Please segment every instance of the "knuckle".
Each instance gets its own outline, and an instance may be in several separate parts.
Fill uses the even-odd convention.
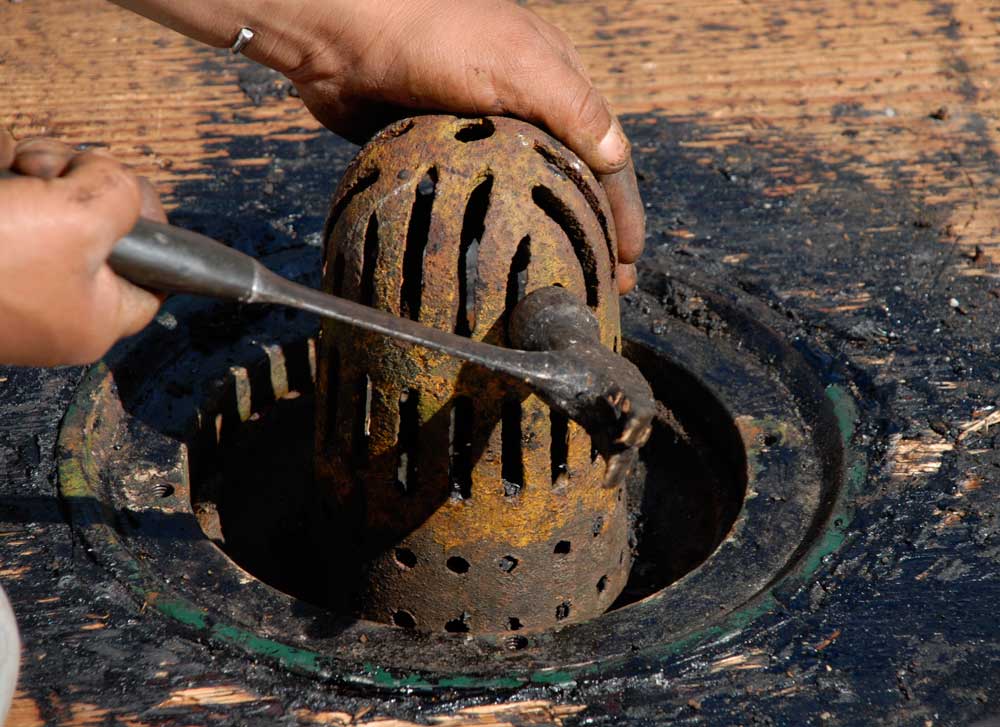
[[[141,188],[138,177],[117,161],[102,154],[87,151],[78,158],[81,163],[86,163],[91,171],[87,176],[86,181],[80,184],[74,202],[87,203],[97,198],[112,195],[119,195],[138,206],[141,199]]]
[[[562,46],[566,52],[575,53],[576,51],[575,45],[570,36],[561,28],[557,26],[552,26],[554,36]]]
[[[602,132],[607,125],[608,114],[602,95],[590,84],[583,84],[575,93],[571,106],[574,120],[582,127]],[[598,125],[602,128],[597,129]]]
[[[520,79],[535,76],[539,70],[545,68],[551,61],[550,53],[544,48],[539,47],[536,37],[517,35],[507,39],[506,46],[510,51],[497,59],[499,63],[504,65],[514,78]]]

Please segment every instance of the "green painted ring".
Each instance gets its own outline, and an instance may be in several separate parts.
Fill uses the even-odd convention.
[[[295,646],[221,616],[217,610],[166,581],[157,563],[137,557],[116,527],[116,513],[102,490],[102,464],[97,456],[97,438],[108,423],[101,419],[101,402],[115,399],[113,370],[156,335],[152,331],[87,372],[65,416],[59,435],[59,488],[77,532],[101,564],[127,585],[142,611],[152,611],[177,624],[204,643],[238,649],[254,659],[263,659],[291,671],[346,685],[407,690],[463,689],[489,690],[512,689],[531,684],[564,684],[643,665],[652,669],[674,655],[710,641],[727,638],[774,608],[774,590],[802,587],[847,537],[852,514],[851,504],[867,478],[866,459],[851,446],[859,414],[849,390],[839,383],[824,385],[802,356],[787,344],[777,330],[760,321],[775,319],[742,295],[710,286],[696,289],[709,310],[726,322],[728,335],[736,338],[783,379],[806,388],[815,408],[813,427],[820,429],[838,460],[834,475],[821,494],[808,539],[798,544],[772,580],[710,623],[609,655],[587,660],[556,658],[560,663],[533,664],[522,659],[505,659],[502,647],[495,644],[488,668],[455,673],[411,668],[373,658],[347,658],[322,650]],[[608,617],[648,625],[656,614],[659,593],[644,601],[590,622],[590,633],[572,627],[542,636],[540,647],[564,654],[572,651],[574,637],[585,651]],[[634,310],[624,315],[630,344],[666,357],[674,353],[663,337],[650,333],[649,317]],[[712,557],[695,572],[716,566]]]

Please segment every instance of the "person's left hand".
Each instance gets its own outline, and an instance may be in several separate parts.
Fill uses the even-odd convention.
[[[0,178],[0,363],[43,366],[89,363],[101,357],[117,339],[137,332],[153,318],[160,304],[159,297],[116,276],[105,261],[115,242],[132,227],[140,215],[165,222],[165,215],[153,187],[104,153],[95,151],[79,153],[52,139],[24,140],[18,144],[0,127],[0,170],[14,172],[9,178]]]

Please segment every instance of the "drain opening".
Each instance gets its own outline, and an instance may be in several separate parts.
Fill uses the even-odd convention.
[[[501,477],[505,496],[512,497],[520,494],[524,484],[524,476],[522,432],[521,426],[522,408],[519,400],[508,397],[504,399],[502,406],[501,431]]]
[[[447,559],[446,564],[447,568],[452,572],[456,574],[466,574],[470,569],[470,565],[468,561],[459,556],[452,556]]]
[[[469,142],[486,139],[492,136],[495,131],[495,126],[489,119],[483,118],[471,122],[465,125],[455,134],[455,138],[459,141],[468,143]]]
[[[602,209],[597,197],[578,169],[574,168],[568,160],[551,149],[535,142],[534,150],[559,174],[566,176],[574,183],[591,208],[600,225],[607,248],[608,255],[611,262],[613,278],[617,259],[617,251],[609,230],[607,218]]]
[[[550,467],[552,484],[556,484],[568,474],[568,460],[569,438],[568,419],[565,414],[552,410],[550,414],[550,430],[551,434],[550,453]]]
[[[415,122],[411,117],[400,121],[396,122],[379,132],[379,138],[397,138],[403,136],[413,128]]]
[[[587,236],[582,224],[565,202],[546,187],[539,185],[532,189],[532,198],[536,205],[560,227],[570,242],[584,276],[587,305],[595,309],[599,302],[599,285],[596,256],[588,241]]]
[[[328,218],[323,236],[325,240],[329,238],[338,221],[350,204],[365,191],[377,182],[381,173],[379,167],[373,169],[359,176],[333,207]]]
[[[474,423],[473,404],[469,397],[461,396],[454,399],[450,417],[449,436],[449,457],[450,467],[449,476],[451,484],[451,498],[459,500],[466,500],[472,497],[472,473],[474,465],[472,458],[472,436]]]
[[[334,295],[338,296],[342,296],[343,292],[346,260],[342,252],[338,250],[335,255],[332,271],[333,276],[331,289]]]
[[[445,623],[445,631],[452,633],[466,633],[470,632],[469,615],[464,612],[458,617]]]
[[[275,488],[274,482],[311,481],[314,452],[314,394],[308,372],[296,387],[301,396],[286,399],[253,394],[261,414],[235,427],[226,425],[221,439],[216,439],[213,412],[203,417],[205,432],[189,444],[192,507],[205,533],[248,572],[277,589],[340,614],[349,615],[351,606],[330,590],[317,572],[329,573],[328,581],[342,585],[356,580],[356,564],[342,554],[356,552],[357,544],[345,535],[342,544],[331,549],[330,532],[352,532],[342,508],[316,507],[305,494],[310,488]],[[745,486],[746,459],[739,434],[725,409],[687,373],[656,359],[634,359],[654,382],[655,391],[677,416],[677,425],[657,420],[650,444],[643,449],[640,464],[630,480],[628,502],[633,510],[635,554],[625,589],[609,606],[613,610],[645,598],[689,572],[709,555],[729,531],[739,511]],[[469,468],[472,402],[467,399],[453,408],[459,426],[451,427],[451,478],[461,496],[471,496]],[[555,417],[552,456],[555,480],[567,477],[568,425]],[[400,397],[400,430],[415,443],[418,430],[416,391]],[[498,577],[519,579],[523,554],[505,553],[492,561]],[[418,571],[421,565],[409,547],[397,546],[388,552],[395,569]],[[469,633],[475,629],[466,610],[435,627],[453,633]],[[587,546],[567,538],[549,543],[548,552],[558,559]],[[611,590],[611,577],[598,571],[590,585],[604,599]],[[305,345],[295,357],[289,355],[288,367],[309,372]],[[563,623],[574,618],[571,599],[552,605]],[[596,516],[586,538],[601,540],[608,522]],[[256,376],[251,368],[251,384],[265,392],[270,386],[270,374]],[[368,400],[366,380],[357,389],[356,407],[363,411]],[[391,624],[408,629],[406,615],[393,616],[399,609],[386,615]],[[524,623],[522,615],[505,617],[505,631]],[[414,485],[414,457],[405,466],[407,486]],[[621,549],[615,561],[624,564],[628,551]],[[475,577],[471,564],[463,579]],[[621,487],[615,497],[625,496]]]
[[[400,395],[398,408],[399,414],[399,424],[397,438],[399,455],[396,471],[396,482],[397,490],[402,494],[410,494],[415,491],[417,484],[417,476],[419,413],[419,391],[407,390]]]
[[[471,193],[466,206],[460,238],[457,276],[458,286],[458,310],[455,327],[455,334],[469,337],[476,324],[475,290],[478,280],[478,260],[479,242],[483,237],[494,177],[488,175]]]
[[[526,296],[527,272],[531,257],[531,241],[530,236],[525,236],[519,243],[514,256],[511,261],[507,279],[505,301],[505,311],[512,311],[518,302]],[[506,342],[509,344],[509,331],[505,325]]]
[[[392,620],[396,626],[406,629],[416,629],[416,622],[412,614],[404,610],[398,610],[393,613]]]
[[[400,315],[415,320],[419,320],[423,288],[423,264],[431,222],[431,214],[434,202],[438,176],[436,168],[432,166],[417,185],[412,206],[404,250],[400,306]]]
[[[394,557],[396,562],[402,567],[408,569],[415,567],[417,563],[417,557],[412,551],[406,548],[396,548],[394,551]]]
[[[364,467],[368,462],[372,396],[373,395],[371,378],[366,375],[363,380],[358,382],[355,398],[359,405],[356,409],[356,415],[354,419],[354,431],[352,436],[353,458],[356,467]]]

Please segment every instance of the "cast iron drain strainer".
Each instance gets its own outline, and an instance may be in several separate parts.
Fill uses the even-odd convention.
[[[452,356],[409,346],[327,319],[323,324],[317,349],[316,501],[330,512],[331,522],[311,529],[336,535],[315,540],[317,549],[341,548],[359,553],[358,579],[343,568],[329,580],[332,598],[350,598],[362,617],[424,631],[494,633],[563,625],[594,617],[608,609],[625,586],[631,564],[627,505],[622,491],[601,486],[608,466],[587,429],[523,385]],[[570,301],[593,325],[590,336],[607,355],[608,368],[623,376],[627,362],[610,353],[619,347],[620,333],[614,233],[609,205],[599,182],[575,155],[538,128],[519,120],[496,117],[472,119],[435,115],[403,120],[382,130],[356,155],[335,193],[326,227],[323,288],[329,292],[454,335],[510,348],[518,309],[523,331],[541,311],[552,311],[551,295]],[[575,330],[558,338],[564,342],[583,332]],[[555,365],[568,369],[573,362],[565,357]]]
[[[282,311],[264,311],[257,316],[190,301],[173,301],[164,325],[152,327],[89,372],[64,422],[61,434],[60,489],[78,533],[98,561],[129,585],[137,599],[137,613],[160,613],[210,642],[224,643],[299,671],[342,682],[393,687],[511,687],[531,681],[561,682],[631,664],[736,630],[769,607],[773,587],[808,573],[839,540],[847,478],[859,483],[863,473],[847,446],[855,414],[847,391],[822,381],[807,359],[778,333],[784,322],[755,299],[712,283],[692,283],[697,273],[686,269],[673,278],[646,276],[647,293],[631,296],[623,307],[624,353],[641,368],[676,421],[660,423],[631,482],[636,557],[628,586],[613,610],[588,621],[548,630],[517,629],[497,635],[423,633],[356,619],[312,603],[325,597],[324,580],[353,554],[311,547],[312,514],[301,494],[311,466],[315,319]],[[513,557],[496,568],[518,568]]]

